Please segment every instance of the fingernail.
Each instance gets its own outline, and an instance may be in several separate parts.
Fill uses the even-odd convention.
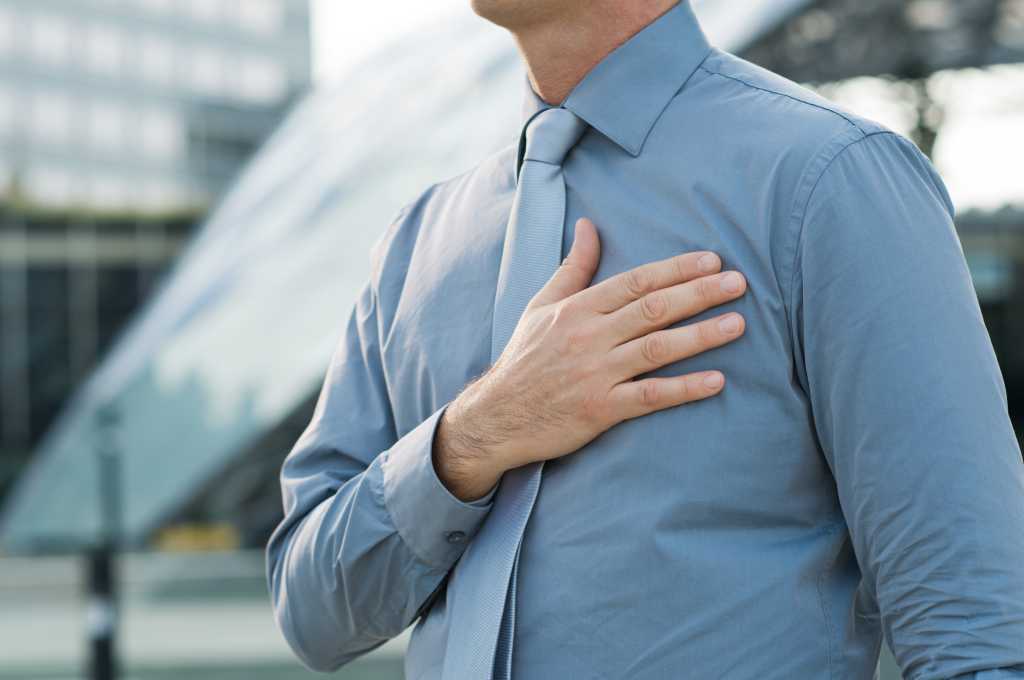
[[[741,287],[742,280],[740,276],[737,272],[729,272],[723,276],[720,282],[721,289],[727,293],[735,293],[739,291]]]
[[[735,315],[730,315],[719,321],[719,327],[722,332],[727,333],[733,333],[739,330],[740,324],[739,317]]]
[[[719,373],[712,373],[705,376],[703,380],[705,386],[709,388],[716,389],[722,385],[723,381],[723,376]]]
[[[716,255],[712,253],[708,253],[698,258],[698,267],[700,271],[707,272],[714,271],[718,263],[718,259]]]

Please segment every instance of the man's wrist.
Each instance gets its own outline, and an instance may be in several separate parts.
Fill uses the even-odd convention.
[[[438,478],[455,497],[464,502],[471,502],[483,498],[494,488],[504,471],[500,465],[498,456],[493,453],[489,443],[474,435],[464,424],[461,404],[455,399],[443,413],[435,433],[432,450],[433,465]]]

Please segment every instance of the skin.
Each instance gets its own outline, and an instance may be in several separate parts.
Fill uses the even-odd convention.
[[[476,14],[510,32],[525,62],[528,75],[535,91],[549,104],[559,105],[576,84],[604,57],[662,14],[677,4],[679,0],[471,0],[471,6]]]
[[[724,376],[717,370],[635,380],[635,376],[736,340],[745,330],[743,315],[733,312],[673,329],[666,327],[744,294],[747,280],[738,272],[721,272],[721,258],[707,251],[683,253],[629,270],[590,286],[600,259],[600,241],[595,223],[585,217],[576,222],[574,242],[567,258],[526,308],[503,353],[485,373],[469,383],[449,405],[437,426],[431,454],[439,480],[458,498],[466,502],[484,496],[509,469],[570,454],[621,421],[713,396],[723,390]],[[533,89],[548,103],[557,106],[601,59],[674,5],[679,0],[471,0],[475,13],[510,31],[524,59]],[[719,326],[724,319],[736,322],[732,331]],[[709,267],[700,269],[701,257],[708,257]],[[721,285],[731,278],[734,287]]]
[[[572,250],[545,286],[531,299],[502,354],[484,374],[470,383],[449,405],[438,424],[433,447],[433,464],[440,480],[458,498],[466,502],[484,496],[508,469],[569,454],[621,421],[716,395],[725,383],[720,371],[700,371],[677,376],[632,380],[636,376],[737,339],[746,328],[742,314],[731,312],[675,328],[666,327],[744,294],[747,280],[737,271],[721,272],[721,258],[709,251],[688,252],[631,269],[589,287],[600,258],[600,242],[595,224],[587,218],[577,220]]]

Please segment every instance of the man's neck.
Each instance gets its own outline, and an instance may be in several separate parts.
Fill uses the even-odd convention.
[[[548,20],[510,30],[525,61],[532,86],[545,102],[557,107],[594,66],[612,51],[678,3],[681,0],[652,0],[648,2],[624,2],[613,0],[594,0],[570,16],[553,17]]]

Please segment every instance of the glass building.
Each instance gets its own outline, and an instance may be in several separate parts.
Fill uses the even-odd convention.
[[[108,209],[178,210],[184,205],[204,205],[217,196],[280,117],[283,105],[310,85],[309,0],[0,0],[0,193],[13,192],[48,207],[73,206]]]
[[[310,83],[310,0],[0,0],[0,499],[71,392],[92,369],[128,317],[148,296],[200,217],[221,194]]]

